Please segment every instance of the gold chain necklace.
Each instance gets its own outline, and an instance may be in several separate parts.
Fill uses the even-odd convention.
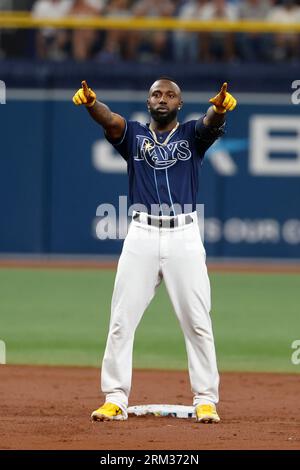
[[[177,129],[179,125],[179,121],[174,128],[169,133],[164,141],[165,142],[159,142],[157,139],[156,134],[154,130],[151,126],[151,124],[149,125],[149,129],[153,137],[155,142],[160,145],[167,145],[167,144],[174,133]]]

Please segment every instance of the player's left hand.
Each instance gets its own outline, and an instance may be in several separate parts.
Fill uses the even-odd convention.
[[[85,80],[81,82],[82,88],[79,89],[75,94],[72,99],[74,104],[77,105],[84,105],[88,107],[93,107],[96,101],[96,94],[92,89],[88,87],[87,83]]]
[[[227,111],[231,111],[235,109],[237,102],[237,101],[231,94],[227,92],[227,83],[225,82],[222,87],[219,93],[214,97],[209,100],[214,106],[214,111],[219,114],[223,114],[227,112]]]

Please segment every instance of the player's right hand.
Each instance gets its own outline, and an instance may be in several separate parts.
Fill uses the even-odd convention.
[[[96,101],[96,94],[92,89],[88,87],[87,83],[85,80],[81,82],[82,86],[75,94],[72,99],[74,104],[76,105],[80,105],[84,104],[85,106],[90,107],[94,105]]]

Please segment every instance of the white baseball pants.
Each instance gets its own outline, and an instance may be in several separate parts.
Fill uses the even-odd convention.
[[[118,266],[112,299],[110,325],[101,373],[101,387],[107,401],[116,404],[126,413],[131,386],[132,372],[132,356],[135,331],[158,286],[163,278],[173,306],[183,332],[187,351],[189,373],[194,405],[218,402],[218,392],[219,380],[210,313],[211,304],[210,295],[210,285],[205,261],[206,257],[198,225],[197,212],[192,212],[193,223],[185,224],[184,214],[178,216],[179,226],[174,228],[160,228],[148,225],[145,221],[147,214],[141,213],[141,222],[132,220],[123,247]]]

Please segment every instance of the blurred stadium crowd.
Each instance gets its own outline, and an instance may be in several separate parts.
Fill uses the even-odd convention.
[[[1,30],[0,35],[0,59],[23,57],[59,61],[73,59],[77,61],[94,60],[104,63],[113,63],[121,61],[137,61],[143,63],[158,63],[166,61],[181,63],[209,63],[219,61],[232,62],[300,62],[300,35],[292,32],[266,34],[262,33],[200,32],[195,33],[180,31],[125,31],[111,30],[107,31],[85,30],[58,30],[47,28],[40,30]],[[28,11],[35,17],[62,18],[69,15],[81,17],[91,16],[122,17],[174,17],[185,19],[194,19],[209,20],[218,19],[237,20],[242,19],[270,21],[286,24],[300,22],[300,0],[118,0],[0,0],[0,13],[5,10]]]

